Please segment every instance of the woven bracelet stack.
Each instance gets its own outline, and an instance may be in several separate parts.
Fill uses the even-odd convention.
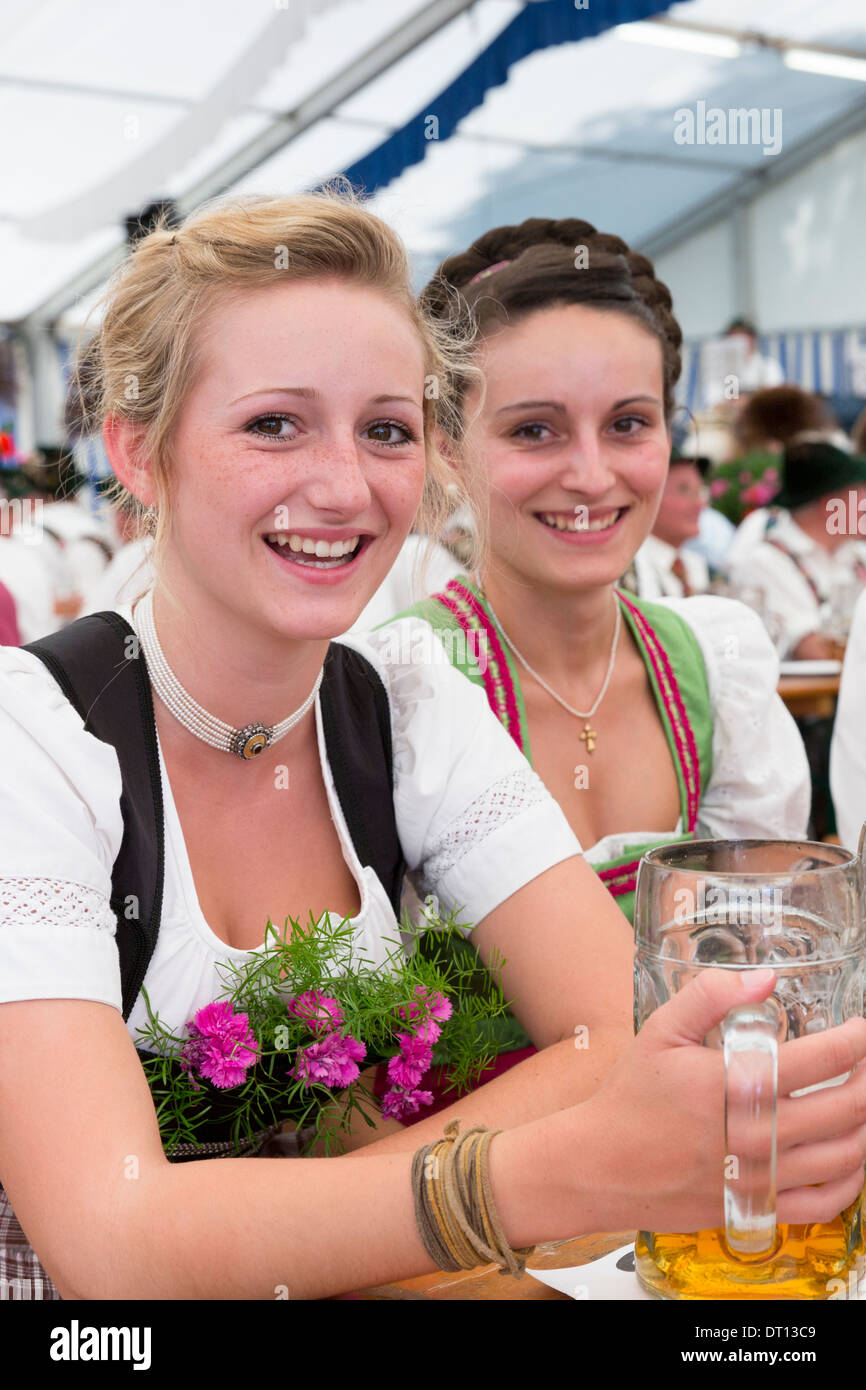
[[[459,1120],[452,1120],[446,1127],[443,1138],[418,1150],[413,1157],[412,1182],[417,1226],[426,1252],[438,1268],[444,1271],[471,1269],[490,1263],[498,1264],[500,1272],[519,1277],[524,1273],[526,1259],[536,1247],[513,1250],[505,1237],[490,1188],[488,1170],[488,1152],[491,1141],[500,1132],[476,1124],[458,1135]]]

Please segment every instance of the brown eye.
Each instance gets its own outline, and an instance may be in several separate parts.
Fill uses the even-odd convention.
[[[391,447],[395,447],[417,441],[417,435],[405,424],[395,421],[384,420],[375,422],[367,427],[365,433],[375,442]],[[399,437],[394,438],[394,432],[399,432]]]
[[[281,440],[289,439],[291,435],[287,432],[283,432],[282,428],[283,424],[292,424],[291,417],[280,414],[269,414],[252,420],[246,428],[248,432],[255,436]]]
[[[542,432],[548,430],[548,426],[542,422],[532,422],[517,427],[514,433],[514,437],[532,442],[540,441],[544,436]]]

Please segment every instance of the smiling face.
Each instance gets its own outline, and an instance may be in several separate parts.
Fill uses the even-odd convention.
[[[253,627],[300,639],[332,637],[349,628],[393,564],[419,506],[425,474],[423,431],[424,348],[407,315],[377,291],[341,280],[292,282],[219,299],[202,328],[202,367],[184,403],[172,439],[172,499],[164,563],[168,582],[184,601],[201,609],[226,611]]]
[[[623,314],[570,304],[537,311],[485,340],[479,358],[488,385],[483,411],[469,428],[466,445],[481,452],[490,498],[490,550],[492,567],[534,585],[570,590],[592,589],[618,581],[651,529],[667,473],[670,445],[663,407],[662,346],[649,331]],[[478,391],[467,400],[467,417],[477,408]]]

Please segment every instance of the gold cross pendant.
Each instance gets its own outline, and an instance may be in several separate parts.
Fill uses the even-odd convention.
[[[588,721],[580,735],[580,739],[585,742],[587,751],[590,755],[593,753],[597,737],[597,732],[592,729]]]

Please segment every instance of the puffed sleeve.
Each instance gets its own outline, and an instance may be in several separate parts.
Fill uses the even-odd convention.
[[[37,656],[14,648],[0,649],[0,849],[0,1002],[34,999],[78,998],[121,1006],[119,959],[115,941],[115,919],[110,907],[112,867],[123,836],[120,769],[113,748],[84,731],[82,720]]]
[[[840,841],[851,851],[857,851],[861,828],[866,819],[866,591],[857,600],[844,660],[830,754],[830,785]]]
[[[664,601],[689,623],[704,655],[713,719],[713,768],[700,806],[698,832],[704,838],[802,838],[806,835],[811,803],[811,781],[807,758],[797,727],[777,692],[779,665],[776,650],[757,613],[739,601],[711,596]]]
[[[374,663],[389,692],[394,740],[394,797],[398,831],[413,884],[422,895],[435,894],[446,908],[458,908],[468,924],[477,923],[525,884],[558,863],[582,851],[562,811],[491,710],[484,692],[451,665],[445,649],[426,620],[402,618],[368,635],[343,638]]]

